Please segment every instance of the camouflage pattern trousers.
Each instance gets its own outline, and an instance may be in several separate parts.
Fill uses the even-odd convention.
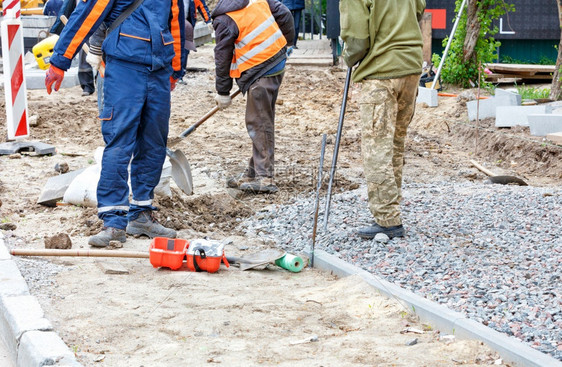
[[[365,175],[368,187],[369,208],[377,224],[385,227],[401,225],[400,204],[402,197],[401,189],[405,139],[408,127],[413,117],[415,110],[415,104],[420,76],[415,74],[401,78],[391,79],[371,79],[363,81],[360,103],[362,130],[362,152]]]

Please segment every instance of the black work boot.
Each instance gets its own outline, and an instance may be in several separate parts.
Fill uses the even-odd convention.
[[[387,235],[391,239],[394,237],[404,237],[405,233],[404,229],[402,225],[387,227],[383,227],[375,223],[371,224],[373,225],[360,228],[357,233],[359,237],[366,239],[372,239],[379,233],[383,233]]]
[[[101,232],[95,235],[90,237],[88,241],[88,244],[93,247],[105,247],[109,246],[110,241],[118,241],[122,243],[126,242],[126,234],[124,230],[112,227],[104,227]]]
[[[250,193],[275,193],[278,191],[278,187],[275,184],[273,178],[269,177],[260,177],[258,176],[251,180],[240,184],[240,190]]]
[[[159,237],[176,238],[176,231],[172,229],[165,227],[157,222],[150,210],[142,211],[137,218],[129,222],[126,228],[126,233],[131,235],[136,236],[144,235],[150,238]]]

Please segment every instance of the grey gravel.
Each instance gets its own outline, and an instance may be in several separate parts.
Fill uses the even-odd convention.
[[[374,241],[378,243],[382,243],[385,244],[389,242],[389,238],[386,234],[382,233],[378,233],[374,238]]]
[[[328,231],[324,233],[320,225],[316,247],[426,298],[444,305],[498,331],[517,338],[533,347],[562,361],[562,186],[553,188],[492,185],[467,182],[435,182],[428,184],[407,183],[403,189],[402,212],[406,238],[395,238],[385,243],[360,239],[355,232],[358,227],[370,224],[372,217],[368,210],[365,187],[333,196]],[[314,197],[312,192],[309,197],[300,197],[290,204],[274,206],[241,223],[239,228],[252,236],[259,236],[276,242],[278,246],[289,252],[299,253],[311,245]],[[324,205],[321,201],[319,223],[322,223]]]

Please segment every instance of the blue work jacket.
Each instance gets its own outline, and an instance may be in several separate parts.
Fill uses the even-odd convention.
[[[304,9],[305,7],[305,1],[303,0],[282,0],[282,3],[290,10],[295,10]]]
[[[142,4],[105,38],[102,48],[103,52],[109,57],[155,70],[164,68],[169,69],[174,78],[178,79],[183,75],[181,59],[186,56],[183,46],[184,41],[185,19],[183,4],[183,0],[144,0]],[[80,49],[82,45],[103,22],[108,26],[124,11],[132,4],[135,0],[85,0],[79,2],[62,32],[50,60],[51,64],[63,70],[67,70],[70,66],[72,59]]]

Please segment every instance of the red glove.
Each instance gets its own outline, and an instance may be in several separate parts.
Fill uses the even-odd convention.
[[[60,69],[53,65],[51,65],[46,74],[45,83],[48,95],[49,94],[51,94],[52,90],[52,85],[55,84],[54,87],[54,91],[58,91],[60,87],[64,77],[64,71]]]
[[[173,91],[175,89],[177,81],[179,80],[177,79],[176,79],[171,76],[170,77],[170,91]]]

